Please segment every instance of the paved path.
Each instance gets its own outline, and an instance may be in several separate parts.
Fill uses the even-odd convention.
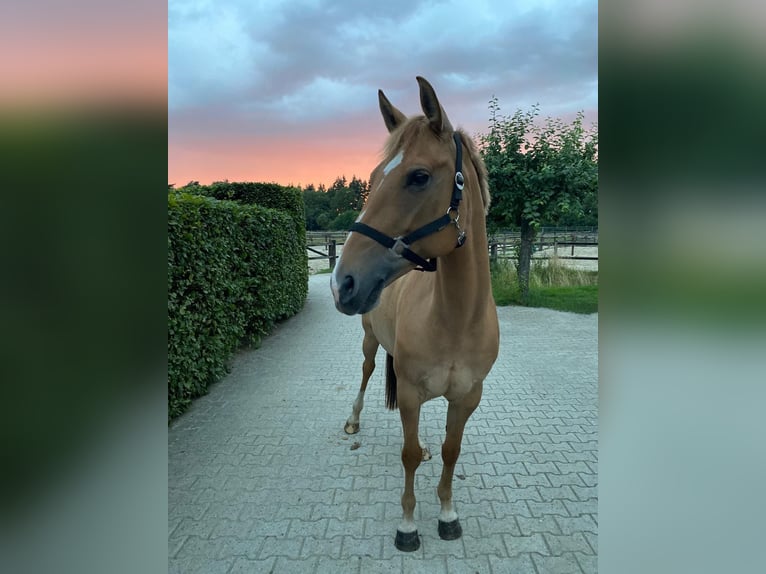
[[[230,374],[169,428],[169,572],[180,573],[251,573],[372,574],[380,572],[539,573],[596,572],[597,533],[597,318],[547,310],[508,307],[499,309],[501,335],[500,356],[486,382],[482,403],[467,424],[454,484],[454,498],[464,531],[462,540],[440,541],[436,529],[439,509],[436,487],[441,469],[440,446],[444,433],[446,402],[440,398],[423,405],[420,434],[435,456],[420,466],[416,479],[416,516],[422,543],[417,553],[403,554],[394,549],[393,536],[400,520],[403,471],[400,460],[401,430],[398,414],[384,409],[383,354],[368,388],[359,434],[349,437],[342,430],[360,383],[362,331],[359,318],[343,316],[333,308],[328,275],[312,275],[306,309],[281,325],[255,350],[239,354]]]

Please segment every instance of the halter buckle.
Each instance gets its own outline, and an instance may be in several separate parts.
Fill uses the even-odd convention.
[[[402,241],[400,237],[396,237],[398,238],[394,238],[395,242],[389,249],[392,253],[399,257],[403,257],[403,254],[408,247],[408,245]]]
[[[462,191],[464,188],[464,177],[461,171],[457,171],[455,174],[455,185],[458,190]]]

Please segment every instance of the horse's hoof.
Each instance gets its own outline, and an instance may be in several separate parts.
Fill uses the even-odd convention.
[[[344,428],[344,431],[348,434],[355,434],[359,432],[360,427],[359,423],[349,423],[347,422]]]
[[[395,541],[395,545],[398,550],[405,552],[412,552],[418,550],[420,546],[420,542],[417,530],[409,533],[404,533],[398,530],[397,531]]]
[[[451,522],[444,522],[440,520],[438,522],[438,532],[441,539],[446,540],[452,540],[459,539],[462,535],[462,529],[458,519]]]

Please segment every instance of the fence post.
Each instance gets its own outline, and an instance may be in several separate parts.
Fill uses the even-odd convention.
[[[329,240],[327,247],[328,251],[328,256],[330,268],[331,272],[334,268],[336,263],[336,240],[332,239],[334,240]]]
[[[492,263],[496,263],[498,258],[498,244],[494,241],[490,246],[490,260]]]

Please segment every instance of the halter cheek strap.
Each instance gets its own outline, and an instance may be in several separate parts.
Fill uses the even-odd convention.
[[[418,265],[415,270],[433,272],[437,269],[436,259],[426,260],[412,251],[409,246],[416,241],[430,235],[440,231],[450,224],[454,224],[458,231],[457,247],[461,247],[465,242],[466,237],[465,232],[459,228],[459,204],[462,199],[462,192],[464,188],[464,177],[462,171],[462,143],[458,133],[454,131],[453,136],[456,146],[455,174],[452,194],[449,207],[443,216],[417,229],[406,236],[393,238],[361,222],[356,222],[351,226],[350,231],[358,232],[374,240],[390,250],[396,255],[404,258]],[[450,216],[453,211],[455,216]]]

